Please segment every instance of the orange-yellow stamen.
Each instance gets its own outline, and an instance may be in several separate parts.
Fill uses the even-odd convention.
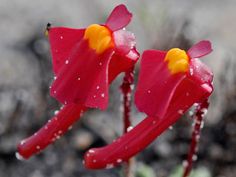
[[[174,48],[170,50],[169,50],[166,55],[165,60],[166,61],[168,62],[168,68],[172,74],[175,74],[181,72],[186,72],[188,70],[189,66],[189,58],[185,51],[178,48]]]
[[[92,24],[85,30],[84,39],[87,39],[89,43],[89,47],[95,50],[97,54],[101,54],[106,50],[111,47],[113,47],[112,35],[109,29],[108,29],[104,26],[103,26],[96,24]]]

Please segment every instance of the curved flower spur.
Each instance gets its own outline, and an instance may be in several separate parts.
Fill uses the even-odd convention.
[[[194,103],[198,103],[200,105],[196,111],[199,115],[204,107],[207,107],[205,103],[208,98],[211,94],[213,90],[212,82],[213,78],[213,75],[210,69],[198,59],[212,51],[210,41],[201,41],[195,45],[186,52],[177,48],[172,49],[167,52],[155,50],[145,50],[142,56],[140,73],[137,87],[135,95],[135,102],[139,110],[146,113],[148,117],[131,130],[116,140],[111,144],[101,148],[94,148],[89,150],[85,155],[85,165],[87,168],[94,169],[106,168],[115,166],[123,162],[127,162],[129,158],[135,155],[146,147],[157,137],[177,121]]]
[[[104,25],[93,24],[85,29],[74,29],[62,27],[48,27],[48,35],[51,48],[53,67],[55,78],[50,91],[51,95],[64,105],[52,119],[48,121],[48,123],[32,136],[22,141],[18,146],[18,157],[28,158],[32,155],[41,151],[57,139],[67,131],[72,124],[80,118],[82,113],[88,108],[93,108],[106,109],[108,102],[108,88],[110,83],[122,72],[126,72],[133,68],[139,57],[139,53],[136,51],[135,44],[135,38],[132,33],[124,29],[128,24],[131,21],[132,15],[124,5],[118,5],[112,12]]]

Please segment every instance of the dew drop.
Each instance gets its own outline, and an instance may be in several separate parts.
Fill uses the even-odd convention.
[[[169,130],[173,130],[173,126],[169,126]]]
[[[54,80],[58,79],[56,78],[58,77],[54,76]]]
[[[98,86],[96,87],[97,91],[100,87]]]
[[[150,95],[151,91],[150,90],[147,91]]]
[[[156,121],[155,120],[151,123],[156,124]]]
[[[60,39],[63,39],[63,36],[60,36]]]
[[[180,115],[184,115],[182,114],[184,113],[182,109],[178,110],[178,112]]]
[[[189,161],[184,160],[182,165],[184,165],[182,166],[186,168],[189,164],[188,163],[188,162]]]
[[[81,79],[82,78],[78,77],[77,80],[80,81]]]
[[[197,155],[193,155],[192,160],[195,161],[197,160]]]
[[[22,157],[24,156],[22,156],[17,152],[16,151],[15,155],[17,159],[23,161],[21,160],[26,160]]]
[[[102,66],[102,62],[100,62],[99,65]]]
[[[45,126],[44,129],[47,130],[48,128],[48,126]]]
[[[70,130],[74,127],[72,126],[71,126],[67,129]]]
[[[60,112],[57,110],[56,110],[54,111],[54,115],[56,115]]]
[[[104,99],[105,95],[104,92],[103,94],[102,92],[101,97],[103,97]]]
[[[19,143],[22,145],[26,144],[25,143],[25,140],[23,140]]]
[[[54,90],[53,93],[56,94],[57,92],[58,91]]]
[[[94,95],[93,98],[96,98],[96,95]]]
[[[36,146],[36,149],[39,150],[40,148],[40,146]]]
[[[69,62],[69,60],[67,60],[66,59],[65,64],[68,64]]]
[[[189,70],[190,72],[191,77],[193,74],[193,68],[189,68],[191,69]]]
[[[131,131],[133,128],[134,127],[130,126],[127,128],[127,132]]]
[[[207,114],[208,110],[205,108],[204,108],[201,110],[203,114],[201,115],[204,116]]]
[[[58,134],[62,134],[62,130],[60,130],[59,129]]]
[[[202,129],[204,126],[204,122],[202,120],[200,128]]]
[[[95,153],[95,151],[91,149],[87,152],[91,153]]]
[[[107,164],[106,167],[106,169],[110,169],[114,167],[114,165],[112,164]]]
[[[122,159],[117,159],[117,163],[121,163],[122,161]]]
[[[94,159],[93,162],[94,163],[98,162]]]

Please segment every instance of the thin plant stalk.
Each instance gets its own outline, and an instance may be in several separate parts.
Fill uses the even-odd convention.
[[[131,69],[125,73],[125,75],[123,79],[123,82],[120,88],[123,96],[123,133],[126,133],[132,128],[131,125],[130,115],[131,111],[131,97],[132,87],[134,80],[134,68]],[[124,169],[125,177],[134,177],[134,162],[135,160],[136,159],[132,158],[128,160],[127,164]]]
[[[196,154],[198,149],[198,145],[200,138],[201,129],[203,128],[203,119],[207,111],[209,104],[208,99],[200,103],[196,106],[195,114],[193,115],[194,121],[194,125],[193,129],[191,142],[188,154],[187,160],[183,161],[184,169],[183,177],[188,177],[191,171],[193,165],[193,161],[195,161],[197,160],[197,156]]]

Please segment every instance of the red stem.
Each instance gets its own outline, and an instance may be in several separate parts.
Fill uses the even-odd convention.
[[[133,84],[134,78],[134,71],[133,73],[134,68],[131,68],[129,71],[125,72],[125,75],[123,79],[123,84],[122,82],[121,88],[120,86],[123,96],[123,108],[124,112],[123,117],[124,128],[123,132],[126,133],[131,125],[130,119],[131,103],[131,92],[132,90],[131,85]]]
[[[195,119],[194,128],[192,133],[192,137],[187,159],[184,163],[184,170],[183,177],[187,177],[190,173],[192,168],[193,162],[193,161],[197,159],[196,152],[197,154],[197,148],[200,137],[200,134],[203,122],[203,118],[206,112],[205,112],[208,108],[209,104],[208,100],[204,100],[203,102],[198,104],[196,108],[196,112],[194,116],[193,114],[194,121]]]
[[[81,115],[86,109],[84,106],[72,104],[70,105],[66,105],[51,119],[39,130],[33,135],[23,140],[19,143],[17,148],[18,150],[17,157],[20,158],[28,159],[29,158],[33,155],[40,152],[57,139],[59,139],[63,134],[67,132],[68,129],[70,129],[71,125],[76,121],[80,119]]]
[[[125,76],[124,76],[122,85],[120,86],[123,96],[123,132],[126,133],[129,131],[129,127],[131,126],[130,114],[131,110],[131,94],[132,90],[131,85],[133,84],[134,80],[134,67],[132,67],[129,71],[125,72]],[[125,176],[128,177],[133,176],[132,170],[133,162],[135,162],[130,159],[129,159],[126,166],[124,170]]]

